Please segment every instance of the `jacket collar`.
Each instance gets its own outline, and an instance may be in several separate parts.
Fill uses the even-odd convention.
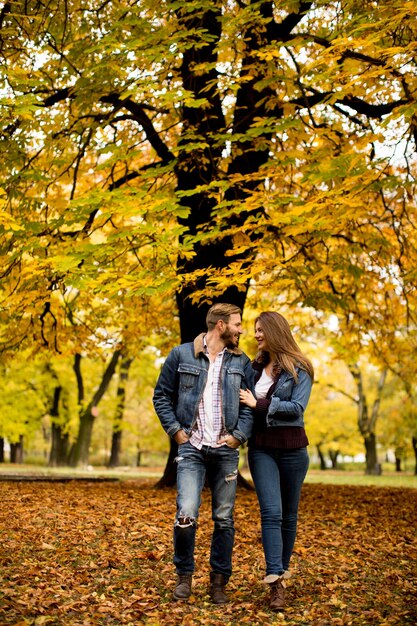
[[[255,382],[257,382],[261,376],[264,365],[261,363],[253,359],[252,363],[252,367],[255,371],[256,372],[255,377]],[[274,379],[274,383],[276,383],[279,378],[281,381],[293,378],[293,375],[289,372],[285,370],[282,370],[279,375],[279,376]],[[299,367],[297,365],[296,370],[299,371]]]
[[[202,333],[196,337],[194,341],[194,352],[196,359],[201,353],[205,354],[204,338],[206,334],[207,333]],[[242,351],[238,348],[226,348],[226,351],[236,355],[242,355]]]

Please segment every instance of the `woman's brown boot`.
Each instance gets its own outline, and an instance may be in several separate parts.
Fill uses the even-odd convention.
[[[269,585],[270,589],[270,609],[274,611],[280,611],[284,609],[285,604],[286,590],[285,591],[286,586],[285,579],[289,578],[291,574],[286,570],[283,575],[270,574],[266,576],[263,582]]]
[[[286,593],[284,579],[280,578],[271,584],[270,582],[270,609],[274,611],[279,611],[284,610]]]

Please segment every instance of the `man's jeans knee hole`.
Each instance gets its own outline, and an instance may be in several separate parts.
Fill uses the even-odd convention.
[[[238,470],[236,469],[230,474],[226,475],[225,480],[226,484],[227,483],[237,480],[238,472]]]
[[[191,517],[183,516],[179,516],[175,522],[175,526],[180,528],[195,527],[196,527],[197,523],[195,518]]]

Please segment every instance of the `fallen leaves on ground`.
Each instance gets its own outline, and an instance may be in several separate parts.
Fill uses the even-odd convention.
[[[417,490],[306,484],[303,489],[298,535],[292,565],[293,575],[288,584],[288,607],[284,614],[274,614],[268,609],[267,590],[262,583],[264,568],[257,500],[254,493],[239,489],[235,514],[236,530],[233,575],[228,586],[231,604],[220,607],[212,606],[207,595],[208,555],[212,528],[209,491],[204,491],[198,530],[193,594],[189,602],[171,602],[175,577],[172,561],[172,527],[175,508],[175,490],[155,490],[152,483],[146,480],[138,482],[102,483],[0,483],[0,625],[17,626],[63,625],[68,626],[156,626],[212,624],[259,624],[333,626],[359,625],[400,626],[417,623],[417,553],[416,530]]]

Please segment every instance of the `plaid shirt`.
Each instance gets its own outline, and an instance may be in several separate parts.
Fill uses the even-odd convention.
[[[210,361],[206,386],[202,397],[199,406],[196,427],[191,436],[189,441],[195,447],[199,449],[207,445],[211,447],[217,448],[225,444],[218,444],[218,439],[226,433],[223,426],[221,399],[221,380],[220,376],[223,358],[225,352],[225,348],[218,353],[214,361]],[[208,352],[204,337],[204,343],[207,355]]]

